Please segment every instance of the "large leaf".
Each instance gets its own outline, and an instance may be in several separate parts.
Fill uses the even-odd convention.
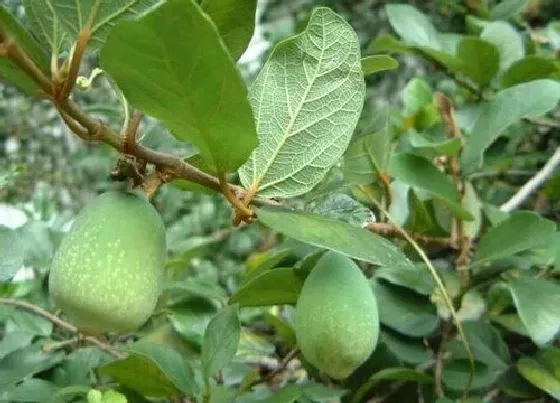
[[[308,213],[299,213],[276,208],[258,208],[257,213],[258,219],[267,226],[292,238],[312,245],[336,251],[354,258],[383,266],[399,268],[403,267],[407,268],[413,265],[401,251],[390,242],[362,228],[334,219]]]
[[[560,302],[560,286],[553,282],[545,279],[537,278],[522,278],[509,281],[509,285],[514,302],[519,316],[532,340],[537,344],[541,345],[553,340],[560,330],[560,312],[558,309]]]
[[[457,51],[457,56],[464,61],[462,71],[471,79],[481,86],[487,85],[498,72],[500,64],[500,55],[496,46],[489,42],[478,38],[466,37],[458,44]]]
[[[432,377],[423,373],[410,368],[402,367],[396,367],[392,368],[385,368],[377,372],[361,385],[354,395],[352,402],[358,402],[363,401],[365,394],[378,383],[385,380],[400,381],[409,381],[419,383],[432,383],[433,379]]]
[[[20,330],[12,330],[6,333],[0,343],[0,359],[13,352],[29,345],[34,337],[35,334]]]
[[[245,284],[231,297],[229,303],[238,303],[242,306],[261,306],[290,304],[295,305],[301,289],[303,282],[295,273],[292,268],[278,268],[266,271]]]
[[[33,32],[43,45],[49,44],[53,51],[59,50],[61,45],[66,46],[68,51],[71,43],[75,41],[81,29],[85,27],[87,23],[91,21],[91,29],[90,50],[96,50],[102,46],[113,27],[122,21],[137,16],[154,5],[163,1],[161,0],[114,0],[110,1],[96,0],[82,0],[78,1],[58,0],[24,0],[26,14]]]
[[[0,282],[10,280],[23,265],[24,255],[23,247],[18,235],[15,231],[9,228],[0,226]]]
[[[255,29],[256,11],[257,0],[203,0],[201,4],[202,9],[209,15],[219,31],[221,37],[228,48],[232,56],[236,61],[243,54],[247,47]]]
[[[138,20],[123,22],[112,31],[101,54],[101,65],[116,81],[130,102],[138,108],[162,121],[180,140],[192,142],[197,146],[207,166],[216,171],[234,171],[246,160],[257,142],[254,123],[243,80],[211,21],[192,0],[170,0]]]
[[[436,283],[425,266],[418,264],[417,266],[403,267],[384,266],[375,271],[375,275],[377,278],[381,278],[393,284],[408,288],[420,294],[429,296],[433,293],[436,286]]]
[[[387,167],[390,155],[392,151],[391,141],[392,137],[390,127],[385,127],[377,132],[359,137],[350,144],[344,156],[344,177],[349,183],[363,185],[367,185],[376,181],[377,173],[384,173]]]
[[[555,65],[554,61],[538,55],[530,55],[513,63],[504,73],[502,79],[502,87],[509,87],[521,83],[535,80],[549,78],[554,73],[560,71],[560,66]]]
[[[0,362],[0,390],[16,382],[18,382],[35,374],[51,368],[62,361],[64,358],[64,352],[49,353],[43,352],[40,345],[35,344],[13,352],[5,356]]]
[[[145,396],[152,397],[192,396],[197,392],[197,388],[191,367],[179,353],[167,345],[161,344],[151,344],[143,342],[133,345],[129,350],[130,355],[125,359],[111,362],[100,368],[101,373],[110,376],[122,385],[138,392]]]
[[[422,13],[412,6],[403,4],[391,4],[386,6],[386,10],[390,23],[393,28],[405,42],[411,45],[426,46],[438,50],[442,49],[436,30],[426,15]]]
[[[440,322],[434,305],[429,302],[428,298],[418,296],[412,292],[398,292],[389,287],[382,284],[378,283],[375,288],[376,297],[383,302],[379,304],[379,312],[380,322],[385,325],[404,335],[415,337],[423,337],[432,334],[437,328]]]
[[[216,315],[210,322],[205,331],[201,359],[204,376],[206,381],[209,382],[210,377],[227,366],[236,354],[239,343],[241,327],[238,315],[239,305],[235,304],[225,308]]]
[[[540,389],[545,391],[557,400],[560,400],[560,350],[556,348],[548,348],[538,352],[535,358],[523,357],[517,362],[517,368],[521,375],[531,383]]]
[[[530,0],[503,0],[493,8],[490,12],[489,16],[494,20],[506,20],[513,17],[522,11],[528,4]]]
[[[500,55],[500,70],[505,70],[514,62],[522,58],[525,52],[522,39],[518,32],[507,22],[499,21],[486,24],[481,34],[482,39],[493,44],[498,48]]]
[[[488,261],[502,258],[543,245],[549,241],[557,228],[555,223],[541,217],[537,213],[523,211],[514,213],[507,219],[488,231],[481,239],[475,255],[473,259],[473,263],[480,264]]]
[[[49,76],[48,60],[45,53],[22,25],[18,21],[6,8],[5,6],[0,4],[0,25],[7,35],[15,40],[30,57],[39,69]],[[39,89],[38,85],[17,66],[9,59],[5,57],[0,57],[0,77],[4,78],[25,92],[32,95]]]
[[[398,68],[399,64],[397,60],[387,55],[373,55],[363,58],[361,61],[362,69],[365,76],[367,76],[381,71],[392,70]]]
[[[243,185],[266,197],[293,197],[307,192],[323,179],[327,172],[339,159],[347,147],[361,112],[365,94],[365,85],[360,60],[360,50],[357,35],[344,19],[327,8],[317,8],[312,14],[304,32],[280,43],[275,47],[251,88],[251,100],[256,120],[260,144],[240,170],[240,178]]]
[[[560,83],[552,80],[537,80],[517,85],[497,93],[491,101],[482,105],[480,113],[468,138],[462,155],[461,162],[462,169],[466,173],[474,171],[480,167],[484,152],[493,142],[499,136],[510,126],[524,117],[534,117],[539,116],[554,108],[560,99]]]
[[[456,156],[462,145],[461,139],[456,137],[449,139],[435,140],[427,137],[417,132],[413,131],[408,135],[408,140],[412,147],[419,150],[426,151],[430,151],[438,155]]]
[[[428,192],[438,199],[445,203],[446,206],[454,212],[456,216],[464,220],[472,220],[473,218],[471,214],[463,208],[459,202],[459,196],[453,183],[450,178],[438,170],[434,165],[424,158],[412,154],[403,153],[394,155],[389,164],[389,173],[396,178],[411,185]]]
[[[59,388],[54,383],[39,379],[32,378],[24,380],[21,384],[12,386],[0,391],[0,401],[20,402],[24,402],[28,403],[33,402],[42,403],[52,401],[47,399],[55,395]]]

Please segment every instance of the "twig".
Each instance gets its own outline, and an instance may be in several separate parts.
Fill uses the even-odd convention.
[[[460,279],[461,287],[467,288],[470,281],[470,273],[469,269],[470,263],[470,258],[471,240],[465,234],[463,220],[454,215],[453,222],[452,238],[459,251],[458,256],[455,261],[456,270]],[[464,139],[456,118],[454,106],[451,100],[442,93],[438,91],[435,95],[438,109],[446,127],[448,136],[452,138]],[[460,154],[449,157],[447,161],[448,170],[453,180],[458,197],[458,203],[462,206],[464,197],[465,185],[461,173],[459,158]]]
[[[385,214],[388,219],[409,243],[415,250],[427,267],[443,297],[445,303],[450,312],[468,357],[470,366],[469,377],[467,384],[463,392],[463,397],[467,397],[474,378],[475,368],[473,353],[461,323],[458,317],[452,301],[439,274],[424,251],[412,237],[402,227],[398,226],[392,217],[375,198],[371,197],[370,200]]]
[[[527,117],[523,118],[523,120],[529,123],[536,125],[543,126],[556,129],[560,129],[560,122],[556,120],[545,118],[540,118]]]
[[[444,322],[442,326],[442,334],[436,358],[435,366],[434,371],[434,381],[435,391],[438,398],[444,398],[445,394],[443,386],[443,373],[445,354],[445,347],[449,338],[452,329],[448,322]]]
[[[160,186],[164,183],[164,180],[159,172],[156,171],[146,178],[142,184],[142,189],[147,195],[149,199],[152,199],[155,195]]]
[[[79,342],[80,341],[80,337],[75,337],[70,339],[55,343],[53,343],[43,346],[42,351],[45,352],[51,352],[60,349],[69,345],[73,345]]]
[[[545,182],[554,174],[556,168],[560,163],[560,147],[558,147],[552,156],[540,170],[528,181],[522,186],[518,190],[509,200],[500,206],[501,211],[509,213],[518,208],[522,204]]]
[[[141,121],[144,115],[142,112],[135,110],[132,115],[132,118],[128,121],[124,130],[124,151],[129,154],[133,153],[136,146],[136,140]]]
[[[36,305],[15,299],[9,298],[0,298],[0,304],[15,306],[29,311],[44,317],[63,329],[73,333],[79,333],[78,329],[73,325],[61,319],[57,316]],[[123,354],[117,351],[111,346],[92,336],[83,336],[83,340],[95,345],[104,351],[119,359],[124,358]]]
[[[68,98],[76,82],[83,55],[91,36],[91,27],[88,23],[80,32],[73,52],[71,58],[68,73],[60,93],[55,96],[57,101],[64,100]]]
[[[451,238],[445,237],[433,237],[427,236],[417,233],[413,233],[409,232],[409,235],[417,242],[427,247],[457,248],[456,246]],[[368,222],[365,226],[370,231],[381,235],[385,237],[406,239],[396,226],[390,223]]]
[[[83,111],[73,102],[69,99],[64,99],[55,104],[61,113],[65,122],[74,133],[85,140],[97,139],[111,146],[121,153],[126,153],[126,147],[122,136],[104,123],[91,117]],[[182,158],[169,154],[157,151],[147,147],[137,144],[132,155],[156,166],[159,171],[164,172],[168,175],[169,180],[178,179],[184,179],[201,185],[216,191],[222,191],[219,179],[185,162]],[[18,44],[13,41],[0,31],[7,38],[3,43],[5,50],[5,55],[14,61],[17,66],[36,82],[48,97],[53,98],[51,83],[41,71],[25,53]],[[241,187],[228,184],[230,191],[239,197],[244,197],[249,193]],[[255,198],[252,203],[258,205],[279,205],[273,200]]]
[[[391,384],[390,388],[387,392],[382,395],[375,398],[369,400],[369,403],[382,403],[386,401],[395,393],[408,383],[408,381],[398,381]],[[420,365],[416,367],[416,370],[422,372],[426,371],[430,369],[435,366],[435,361],[430,361]]]
[[[267,383],[271,382],[274,378],[284,370],[291,360],[295,358],[295,356],[299,353],[299,349],[300,348],[296,347],[286,354],[286,355],[279,364],[278,367],[268,374],[265,378],[261,378],[247,384],[244,388],[245,391],[248,391],[254,386],[261,383]]]

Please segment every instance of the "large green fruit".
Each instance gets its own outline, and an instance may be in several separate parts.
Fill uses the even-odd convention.
[[[367,359],[375,348],[378,339],[379,325],[377,305],[375,297],[367,279],[352,260],[336,252],[329,252],[321,257],[305,281],[296,305],[296,336],[298,345],[306,360],[335,379],[345,379]]]
[[[165,229],[160,216],[147,199],[134,193],[118,192],[109,192],[100,196],[84,208],[77,216],[69,232],[64,238],[52,262],[49,283],[50,293],[55,303],[79,330],[92,334],[107,332],[125,332],[135,330],[145,322],[153,312],[156,304],[166,259]]]

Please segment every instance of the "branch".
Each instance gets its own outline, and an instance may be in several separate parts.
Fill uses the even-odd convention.
[[[540,170],[528,181],[522,186],[518,190],[513,197],[499,207],[501,211],[509,213],[518,208],[523,203],[545,182],[554,174],[556,168],[560,163],[560,147],[558,147],[552,156]]]
[[[417,233],[413,233],[409,232],[408,234],[416,241],[424,246],[433,247],[440,247],[457,249],[457,247],[451,238],[443,237],[433,237],[427,236]],[[365,227],[370,231],[386,237],[404,239],[406,239],[402,232],[394,225],[390,223],[373,222],[368,222]]]
[[[15,306],[30,311],[47,319],[61,328],[70,332],[79,334],[78,329],[73,325],[61,319],[57,316],[36,305],[15,299],[9,298],[0,298],[0,304]],[[116,350],[111,346],[92,336],[81,336],[82,339],[97,346],[102,350],[110,354],[119,359],[124,358],[124,355]]]

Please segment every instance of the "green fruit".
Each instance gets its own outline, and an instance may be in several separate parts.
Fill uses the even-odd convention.
[[[64,238],[52,262],[49,283],[50,293],[55,303],[79,330],[91,334],[134,331],[148,319],[155,309],[166,259],[166,246],[164,225],[158,213],[146,198],[134,193],[109,192],[100,196],[84,208],[77,216],[69,232]]]
[[[374,350],[377,343],[379,331],[379,323],[376,299],[366,277],[351,259],[335,252],[329,252],[321,257],[305,281],[296,305],[296,336],[298,345],[306,360],[335,379],[345,379],[364,362]]]

